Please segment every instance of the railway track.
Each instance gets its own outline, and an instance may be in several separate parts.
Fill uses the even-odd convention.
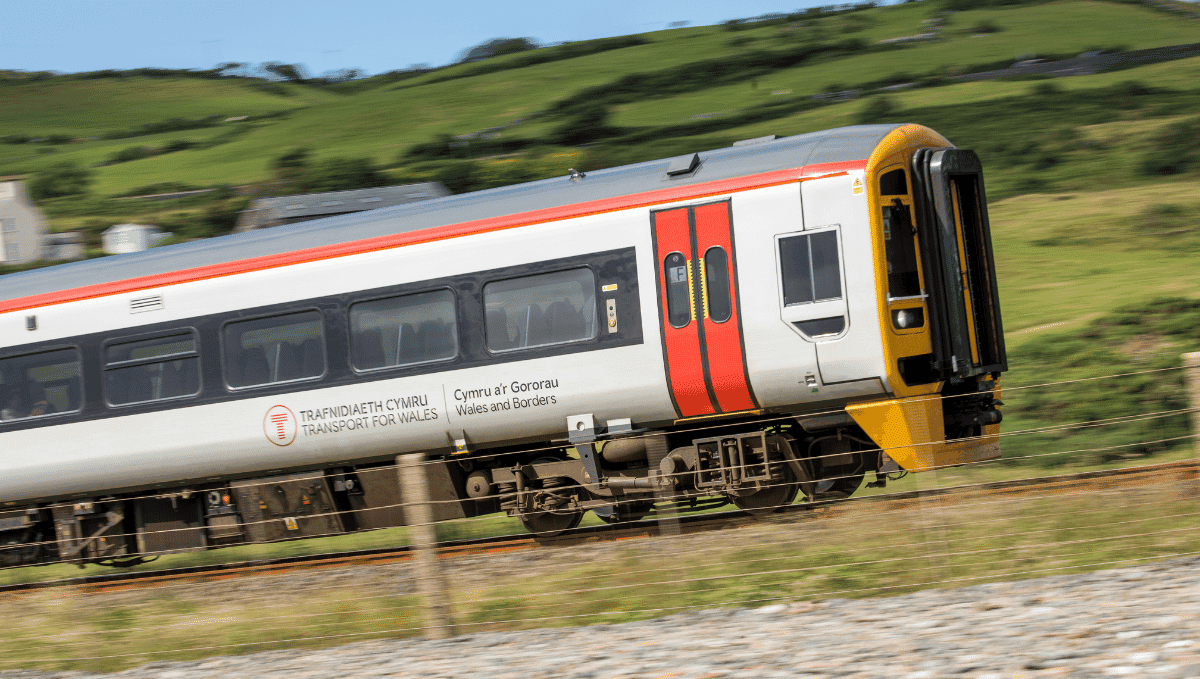
[[[678,516],[678,533],[684,534],[738,527],[766,520],[787,520],[786,516],[846,505],[908,504],[933,498],[967,498],[980,495],[1015,495],[1027,493],[1033,488],[1052,494],[1160,483],[1169,479],[1177,481],[1200,481],[1200,460],[1189,460],[1136,467],[907,491],[819,501],[788,506],[766,518],[741,511],[732,511]],[[340,567],[405,561],[412,558],[412,547],[400,546],[334,553],[284,557],[257,561],[207,565],[161,570],[137,571],[0,586],[0,593],[71,587],[96,592],[162,585],[181,581],[212,580],[280,573],[303,569]],[[662,534],[660,518],[619,525],[602,525],[579,528],[548,538],[525,534],[480,538],[442,543],[437,550],[441,558],[485,555],[525,549],[654,537]]]

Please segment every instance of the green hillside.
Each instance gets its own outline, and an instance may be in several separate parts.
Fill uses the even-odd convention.
[[[1126,337],[1096,330],[1115,309],[1125,315],[1158,297],[1200,299],[1200,232],[1190,218],[1200,207],[1200,56],[1069,78],[1025,76],[983,81],[957,80],[961,74],[1000,69],[1028,58],[1066,59],[1088,50],[1131,50],[1200,42],[1200,11],[1170,0],[1064,0],[1003,5],[973,0],[925,0],[893,6],[833,12],[812,11],[777,21],[679,29],[550,48],[415,74],[389,74],[335,85],[150,76],[0,79],[0,176],[27,175],[33,180],[64,163],[91,169],[90,191],[41,201],[55,230],[83,228],[93,236],[119,220],[159,223],[182,238],[217,235],[228,229],[250,196],[350,181],[326,161],[337,158],[363,159],[358,181],[393,182],[436,179],[459,191],[483,188],[710,148],[768,134],[789,135],[862,122],[916,122],[931,126],[960,146],[978,150],[985,165],[1012,371],[1009,384],[1035,384],[1057,375],[1045,346],[1071,343],[1086,333],[1119,338],[1094,365],[1118,370]],[[118,199],[123,196],[175,188],[220,188],[210,194],[168,201]],[[1014,407],[1010,424],[1024,427],[1051,415]],[[283,167],[276,160],[295,149],[307,149],[307,162]],[[893,43],[879,41],[936,31],[936,41]],[[837,102],[812,95],[848,90],[857,96]],[[1168,351],[1196,344],[1175,334]],[[1137,405],[1132,398],[1110,404],[1109,411]],[[453,140],[491,129],[500,136]]]

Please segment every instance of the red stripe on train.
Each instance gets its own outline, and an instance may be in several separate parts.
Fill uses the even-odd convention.
[[[461,223],[400,234],[389,235],[200,267],[0,301],[0,313],[9,312],[233,275],[459,237],[652,205],[705,197],[819,178],[846,171],[865,168],[866,160],[860,160],[807,166],[642,193]]]

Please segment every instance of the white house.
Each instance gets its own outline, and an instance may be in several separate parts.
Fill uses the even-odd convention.
[[[46,225],[44,214],[29,200],[27,191],[23,182],[0,182],[0,264],[23,264],[41,258]]]
[[[102,234],[102,244],[104,252],[108,254],[119,254],[136,252],[153,247],[171,235],[162,231],[155,226],[125,223],[115,225],[105,230]]]

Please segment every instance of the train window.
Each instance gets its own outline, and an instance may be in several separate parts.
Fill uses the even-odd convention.
[[[82,399],[82,387],[80,353],[75,347],[0,359],[0,420],[9,421],[76,411],[80,410]]]
[[[704,259],[705,265],[706,295],[709,318],[713,321],[719,323],[727,321],[732,315],[732,306],[730,290],[730,281],[727,255],[724,249],[719,247],[712,247],[707,250]]]
[[[486,340],[489,351],[501,351],[557,344],[595,338],[596,332],[595,277],[590,269],[579,268],[570,270],[492,282],[485,285],[483,289],[486,319]]]
[[[104,393],[106,401],[111,405],[123,405],[190,396],[200,393],[200,367],[196,339],[191,330],[151,339],[111,344],[105,348]]]
[[[830,230],[788,237],[779,239],[779,252],[785,305],[840,299],[842,295],[837,231]]]
[[[317,377],[325,372],[325,357],[321,312],[313,310],[296,313],[227,323],[223,328],[224,368],[226,380],[230,387],[238,388]]]
[[[921,295],[916,251],[915,234],[912,223],[910,208],[897,199],[892,204],[883,207],[883,220],[885,249],[888,271],[889,293],[891,297],[907,297]]]
[[[453,358],[457,353],[455,296],[449,289],[430,292],[355,303],[350,306],[351,350],[353,367],[358,370],[367,370]]]
[[[890,195],[907,195],[907,183],[905,173],[903,169],[898,169],[886,173],[880,177],[880,194],[885,196]]]
[[[664,261],[664,276],[666,283],[666,296],[668,319],[673,328],[685,328],[692,320],[690,276],[688,274],[689,263],[680,252],[668,254]]]

